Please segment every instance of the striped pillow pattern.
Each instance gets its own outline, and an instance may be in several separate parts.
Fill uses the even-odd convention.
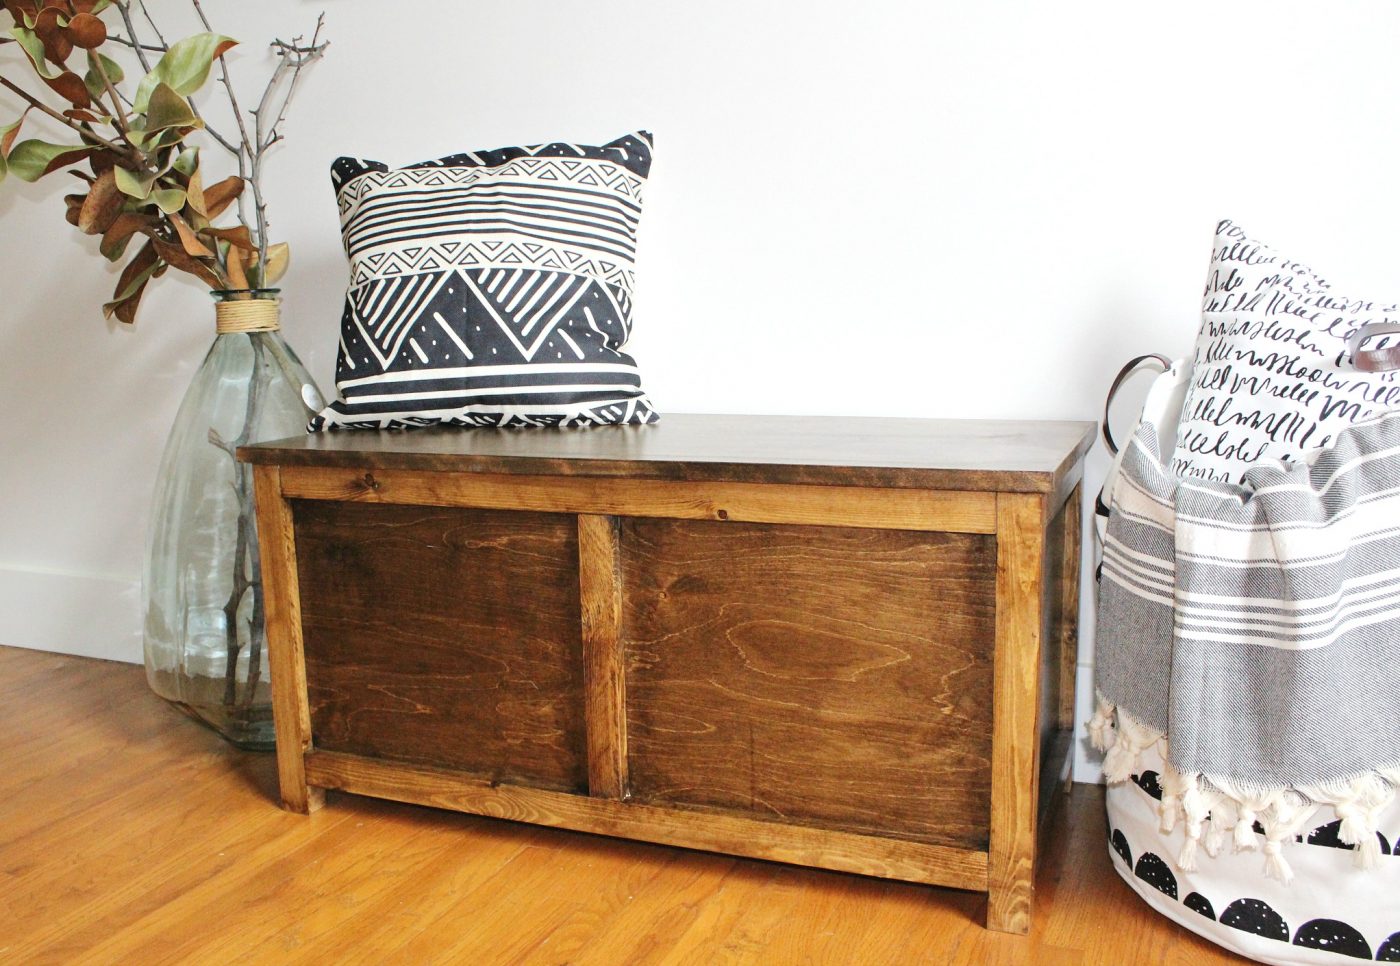
[[[635,362],[623,349],[631,331],[636,242],[643,188],[651,163],[651,135],[639,131],[601,146],[556,143],[459,154],[398,169],[373,161],[342,157],[331,166],[351,278],[343,315],[337,366],[338,399],[313,418],[309,428],[408,428],[439,423],[469,426],[570,426],[653,422],[657,417],[643,391]]]

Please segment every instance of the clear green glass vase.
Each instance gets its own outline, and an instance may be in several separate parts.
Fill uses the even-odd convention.
[[[250,468],[234,459],[237,446],[301,434],[312,412],[321,407],[321,396],[301,362],[282,338],[276,289],[215,292],[218,334],[182,401],[163,454],[154,495],[144,573],[144,655],[148,682],[154,691],[205,722],[238,747],[265,749],[274,747],[270,687],[266,668],[264,615]]]

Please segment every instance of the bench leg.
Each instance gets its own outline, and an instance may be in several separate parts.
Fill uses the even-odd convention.
[[[307,785],[304,759],[311,746],[311,730],[304,657],[293,525],[290,503],[282,496],[280,470],[277,466],[259,465],[254,468],[254,484],[265,611],[269,670],[271,684],[280,792],[284,808],[307,815],[324,804],[324,791]]]
[[[1038,725],[1040,689],[1040,653],[1042,642],[1045,524],[1045,498],[1038,494],[1000,494],[998,498],[996,615],[996,635],[994,665],[991,810],[989,844],[987,928],[1025,935],[1031,926],[1039,792],[1039,756]]]

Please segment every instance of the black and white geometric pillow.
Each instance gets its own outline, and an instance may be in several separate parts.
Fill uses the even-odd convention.
[[[651,134],[637,131],[600,147],[561,143],[464,153],[392,170],[380,162],[340,157],[332,167],[350,276],[336,370],[340,397],[311,420],[310,431],[338,428],[408,428],[443,422],[467,426],[567,426],[653,422],[657,417],[644,391],[634,359],[622,351],[630,333],[637,228],[652,155]]]

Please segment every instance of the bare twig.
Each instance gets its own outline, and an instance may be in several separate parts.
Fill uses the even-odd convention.
[[[260,99],[258,107],[252,111],[255,121],[253,146],[249,152],[251,161],[251,184],[257,225],[258,261],[260,276],[265,278],[269,243],[265,201],[261,191],[261,169],[266,152],[282,138],[279,128],[284,120],[302,70],[320,58],[328,46],[328,42],[320,42],[319,38],[324,25],[324,12],[318,18],[309,44],[303,45],[301,36],[294,38],[291,44],[277,39],[270,45],[280,60]],[[286,85],[274,116],[273,107],[285,79]]]
[[[132,47],[141,66],[145,72],[149,73],[151,66],[146,55],[146,48],[138,39],[135,31],[129,8],[129,0],[116,0],[115,4],[118,9],[130,39],[127,43]]]
[[[131,139],[122,101],[114,84],[110,78],[100,57],[95,54],[89,54],[90,65],[102,81],[112,103],[113,110],[110,116],[123,141],[135,150],[136,146]],[[95,98],[94,103],[100,105],[100,99]]]
[[[163,53],[169,49],[165,46],[139,43],[121,35],[114,33],[109,33],[107,39],[136,50]]]
[[[221,138],[217,139],[236,157],[239,177],[246,183],[250,180],[249,164],[253,156],[253,143],[246,126],[241,108],[230,80],[226,58],[221,54],[218,59],[221,73],[220,80],[227,92],[240,136],[240,142],[237,146]],[[239,222],[248,226],[246,191],[239,194],[237,201]],[[204,12],[200,0],[190,0],[201,22],[207,31],[212,32],[212,26]]]
[[[146,5],[145,0],[139,0],[142,13],[147,22],[155,34],[160,45],[164,48],[168,50],[169,45],[149,12]]]

